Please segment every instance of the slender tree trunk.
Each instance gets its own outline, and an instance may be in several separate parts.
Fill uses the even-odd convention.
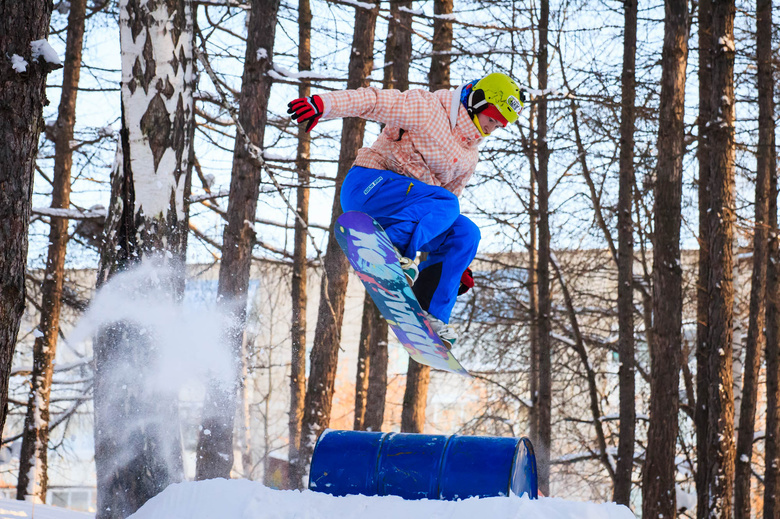
[[[307,246],[308,230],[304,225],[309,218],[310,146],[311,138],[309,134],[299,127],[296,166],[298,171],[297,208],[300,218],[295,220],[293,274],[291,291],[292,301],[290,405],[289,416],[289,459],[290,481],[299,485],[303,477],[295,471],[300,466],[297,461],[300,447],[300,439],[306,384],[305,362],[306,346],[307,268]],[[299,0],[298,22],[299,34],[299,71],[311,71],[311,25],[312,17],[309,0]],[[311,96],[311,87],[306,81],[299,86],[299,97],[303,98]]]
[[[768,250],[769,241],[768,226],[772,148],[773,118],[772,114],[773,96],[771,57],[771,19],[767,27],[761,27],[767,13],[757,13],[757,32],[759,107],[759,141],[757,155],[757,169],[755,193],[755,217],[753,243],[753,269],[751,283],[750,308],[745,360],[745,368],[736,452],[734,504],[735,519],[749,519],[751,514],[751,465],[752,459],[759,371],[765,342]],[[758,36],[763,28],[766,34]]]
[[[41,503],[45,502],[48,483],[48,469],[49,410],[53,364],[56,353],[64,276],[64,267],[68,237],[68,219],[52,217],[50,226],[48,256],[42,288],[41,319],[33,350],[33,367],[31,379],[31,387],[24,427],[17,487],[17,499],[23,500],[28,496]],[[71,4],[69,13],[61,98],[55,128],[55,157],[52,184],[52,208],[68,209],[70,204],[70,187],[72,159],[71,143],[75,121],[75,110],[81,64],[82,47],[85,23],[86,0],[74,0]]]
[[[537,252],[537,222],[538,218],[536,196],[536,169],[532,163],[529,179],[529,233],[528,256],[528,273],[529,317],[530,321],[529,332],[530,351],[529,368],[529,389],[532,405],[529,410],[529,436],[534,445],[538,445],[539,437],[539,342],[538,318],[539,314],[538,291]]]
[[[427,402],[427,394],[430,381],[430,368],[417,363],[410,358],[407,374],[407,379],[402,411],[401,432],[420,433],[424,432]]]
[[[647,452],[653,454],[646,457],[643,492],[643,517],[647,519],[676,517],[675,479],[676,469],[675,456],[678,430],[679,388],[679,375],[681,362],[682,272],[680,264],[681,191],[682,187],[682,160],[684,152],[684,109],[686,70],[688,50],[687,44],[689,25],[688,4],[686,0],[667,0],[665,4],[665,33],[663,50],[657,166],[656,173],[654,221],[655,235],[653,261],[653,304],[654,342],[651,353],[651,392]]]
[[[699,103],[698,126],[699,135],[697,157],[699,171],[698,188],[699,218],[699,245],[697,295],[697,342],[696,351],[697,373],[697,395],[695,413],[695,421],[697,444],[697,466],[696,477],[697,499],[697,518],[702,519],[706,517],[707,506],[706,475],[708,465],[707,442],[708,426],[707,409],[710,385],[708,362],[710,349],[707,340],[707,310],[709,303],[709,297],[706,287],[709,270],[709,236],[707,228],[707,211],[709,207],[710,149],[708,126],[711,117],[710,102],[702,101]],[[699,100],[710,100],[712,88],[711,81],[712,37],[711,0],[699,0],[698,52],[699,68]]]
[[[388,336],[389,328],[387,322],[373,303],[373,311],[369,318],[371,322],[371,333],[376,337],[376,341],[372,340],[369,361],[368,387],[366,397],[366,406],[363,423],[363,430],[381,431],[383,427],[388,377],[387,373],[388,365]]]
[[[7,413],[9,376],[18,332],[25,305],[25,288],[24,279],[27,256],[29,223],[32,198],[32,187],[39,135],[43,127],[42,108],[47,102],[45,94],[46,77],[51,67],[43,61],[32,61],[30,41],[47,38],[52,6],[51,1],[37,0],[18,2],[5,0],[0,3],[0,47],[3,51],[3,57],[0,61],[0,141],[3,145],[0,149],[0,244],[0,277],[2,284],[0,291],[0,434],[4,428]],[[22,57],[28,64],[23,73],[13,69],[9,58],[14,55]]]
[[[629,506],[632,480],[636,414],[635,391],[635,369],[633,283],[633,233],[632,208],[634,177],[634,163],[635,99],[636,82],[635,75],[637,28],[637,0],[627,0],[624,6],[624,47],[622,77],[619,183],[618,211],[618,322],[619,326],[618,349],[620,360],[619,374],[620,416],[620,427],[613,499],[617,503]]]
[[[734,123],[735,118],[733,74],[734,66],[734,26],[735,0],[726,0],[712,3],[712,90],[710,100],[712,115],[709,128],[710,154],[709,204],[707,217],[709,274],[706,287],[709,295],[707,342],[709,346],[709,382],[711,389],[707,402],[708,420],[707,445],[708,450],[706,480],[708,518],[716,515],[723,519],[732,517],[732,507],[735,461],[732,355],[733,313],[733,228],[735,220],[734,195],[734,160],[735,156]]]
[[[453,13],[454,4],[454,0],[434,0],[433,5],[434,16],[433,27],[432,58],[429,76],[429,83],[432,91],[450,88],[450,72],[451,56],[453,33],[453,25],[452,20],[447,17]]]
[[[538,89],[543,92],[537,99],[537,115],[538,119],[536,143],[538,154],[538,197],[539,221],[538,286],[539,308],[538,330],[539,338],[539,390],[538,429],[540,448],[537,452],[539,484],[539,489],[544,495],[549,495],[550,483],[551,417],[552,384],[551,365],[552,348],[551,339],[551,310],[549,265],[550,261],[550,248],[548,171],[549,155],[547,140],[548,119],[546,93],[547,88],[549,4],[549,0],[541,0],[539,22]]]
[[[121,154],[112,176],[112,196],[101,255],[98,287],[115,274],[148,257],[165,265],[169,271],[167,278],[155,284],[172,302],[181,299],[184,286],[184,268],[188,228],[188,210],[194,126],[193,94],[195,86],[195,72],[193,60],[193,34],[194,14],[191,2],[122,0],[120,4],[120,42],[123,59]],[[124,518],[171,484],[183,478],[177,395],[173,392],[156,389],[152,367],[158,357],[156,345],[136,326],[127,322],[117,322],[106,327],[94,340],[95,372],[94,396],[95,416],[95,457],[98,494],[97,519]]]
[[[757,4],[757,40],[758,62],[759,118],[759,155],[767,153],[769,162],[769,196],[768,229],[770,238],[768,251],[766,327],[766,371],[767,375],[766,388],[767,400],[765,454],[764,507],[764,519],[780,519],[780,315],[780,275],[779,271],[777,204],[778,188],[774,106],[771,52],[772,18],[772,0],[759,0]]]
[[[365,430],[365,420],[368,388],[369,384],[369,374],[371,366],[371,347],[374,340],[373,320],[372,317],[375,305],[366,292],[364,299],[362,322],[358,356],[358,360],[355,389],[355,404],[353,430]]]
[[[780,418],[778,411],[780,403],[780,283],[778,277],[778,237],[777,204],[778,193],[774,109],[774,92],[772,54],[772,0],[757,0],[757,53],[759,108],[759,132],[758,163],[760,168],[767,162],[769,185],[768,202],[768,230],[769,236],[766,297],[766,395],[767,402],[766,419],[764,498],[763,519],[780,519],[780,434]]]
[[[196,479],[229,478],[233,463],[233,439],[238,389],[240,385],[240,365],[238,361],[244,337],[252,249],[256,239],[252,223],[255,218],[261,171],[254,162],[241,135],[236,133],[227,218],[228,222],[223,234],[223,253],[219,276],[218,300],[227,302],[232,313],[232,323],[227,335],[234,357],[234,380],[232,384],[212,382],[206,395],[197,448]],[[244,66],[239,104],[239,119],[252,144],[262,148],[272,78],[266,74],[271,65],[279,0],[265,1],[253,0],[250,5]]]
[[[310,460],[316,439],[329,424],[341,336],[341,330],[348,277],[348,261],[331,233],[329,237],[325,257],[320,304],[314,342],[311,354],[310,371],[305,400],[299,461],[303,474]],[[379,3],[374,1],[375,9],[356,8],[355,25],[348,75],[347,88],[353,89],[365,86],[373,65],[374,34]],[[344,179],[351,166],[362,143],[366,121],[358,118],[344,119],[341,140],[341,147],[332,209],[331,228],[342,212],[339,193]]]

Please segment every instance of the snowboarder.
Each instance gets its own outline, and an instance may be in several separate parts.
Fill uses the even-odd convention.
[[[464,84],[453,91],[412,89],[404,92],[371,87],[325,93],[291,101],[287,111],[298,123],[307,122],[306,131],[311,131],[321,119],[357,117],[386,124],[373,146],[361,148],[341,187],[341,204],[344,211],[361,211],[373,217],[384,229],[398,251],[399,260],[419,302],[433,328],[449,348],[454,344],[459,335],[448,323],[457,296],[474,286],[469,266],[476,254],[481,235],[477,225],[461,214],[458,198],[474,172],[478,159],[478,145],[494,131],[516,121],[525,99],[517,84],[505,74],[493,73],[481,79]],[[427,258],[417,267],[415,260],[418,252],[428,252]]]

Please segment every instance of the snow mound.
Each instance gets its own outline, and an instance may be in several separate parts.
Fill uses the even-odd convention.
[[[599,504],[567,501],[559,498],[542,498],[532,501],[525,497],[473,498],[455,502],[429,500],[407,501],[395,496],[379,497],[354,496],[336,497],[311,491],[284,491],[267,488],[260,483],[246,480],[221,480],[182,483],[171,486],[143,506],[130,519],[248,519],[252,518],[275,519],[295,519],[304,517],[308,519],[399,519],[471,519],[478,517],[497,519],[635,519],[628,508],[612,503]]]
[[[28,501],[21,501],[5,499],[0,499],[0,519],[17,519],[24,518],[47,519],[94,519],[95,515],[91,513],[77,512],[58,507],[40,504],[34,504]]]

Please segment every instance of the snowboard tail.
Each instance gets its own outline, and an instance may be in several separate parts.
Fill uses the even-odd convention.
[[[367,214],[355,211],[343,213],[337,220],[335,231],[336,239],[374,302],[394,333],[413,360],[428,366],[466,376],[471,376],[446,347],[431,327],[406,279],[391,241],[380,225]]]

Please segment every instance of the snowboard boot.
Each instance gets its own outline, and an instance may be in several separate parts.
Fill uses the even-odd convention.
[[[433,331],[437,333],[442,342],[447,348],[448,350],[452,348],[458,338],[458,334],[455,329],[432,315],[428,311],[423,310],[426,318],[430,324]]]
[[[413,286],[419,274],[418,266],[416,264],[413,259],[406,257],[401,255],[400,251],[396,248],[395,249],[396,253],[403,271],[406,277],[407,281],[410,286]]]

